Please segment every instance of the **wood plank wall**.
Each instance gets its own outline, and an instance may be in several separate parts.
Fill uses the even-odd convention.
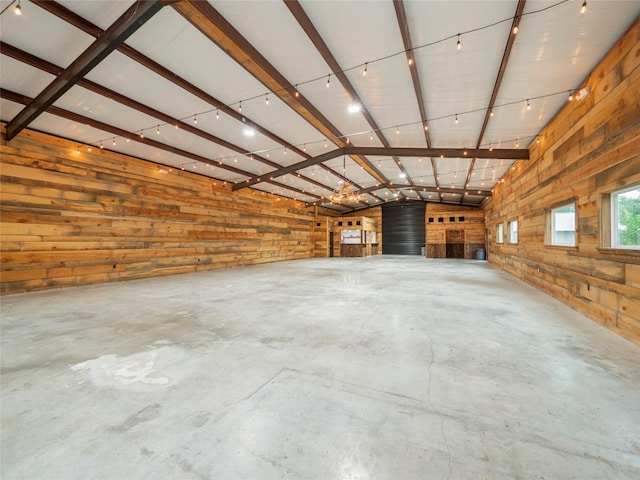
[[[382,223],[382,208],[383,207],[379,206],[369,208],[360,210],[356,212],[343,215],[346,216],[352,216],[356,214],[359,215],[370,218],[376,225],[375,229],[378,243],[377,253],[380,254],[382,253],[383,236]],[[338,248],[339,248],[340,237],[338,235],[337,239],[338,240],[334,239],[334,247],[337,240]]]
[[[168,174],[159,174],[157,165],[108,151],[76,152],[76,145],[59,138],[31,131],[25,131],[9,143],[4,141],[4,124],[0,147],[1,293],[11,293],[224,268],[269,262],[313,257],[313,211],[302,203],[246,190],[232,193],[230,187],[210,178],[185,171],[174,170]]]
[[[460,242],[460,248],[465,259],[475,259],[477,250],[485,247],[485,214],[482,208],[451,205],[432,203],[428,203],[425,214],[425,228],[426,258],[447,258],[447,232],[462,231]]]
[[[530,161],[517,163],[494,190],[493,197],[485,200],[486,223],[490,234],[488,259],[508,272],[540,288],[633,342],[640,344],[640,251],[603,248],[603,223],[600,216],[606,194],[614,189],[640,182],[640,19],[629,29],[587,79],[586,85],[591,91],[583,101],[568,102],[559,113],[542,131],[538,143],[534,141],[530,148]],[[548,209],[564,201],[575,201],[577,208],[577,246],[569,248],[545,245],[545,214]],[[495,240],[496,225],[503,221],[507,235],[507,220],[519,219],[519,240],[517,244],[497,244]]]

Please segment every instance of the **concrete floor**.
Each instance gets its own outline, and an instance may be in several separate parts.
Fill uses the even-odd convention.
[[[1,475],[2,479],[493,479],[640,479],[640,348],[485,262],[380,256],[364,259],[314,259],[195,274],[4,297],[2,301],[2,388]]]

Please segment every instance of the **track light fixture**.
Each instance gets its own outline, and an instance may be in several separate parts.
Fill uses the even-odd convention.
[[[216,112],[216,119],[219,119],[220,117],[219,113],[219,109],[217,107]]]
[[[143,130],[141,130],[139,135],[141,139],[144,139],[144,135]]]
[[[330,73],[327,77],[326,87],[329,88],[330,86],[330,75],[331,77]]]
[[[195,124],[197,124],[197,115],[194,115],[193,122]]]
[[[367,71],[368,63],[365,63],[365,65],[363,71],[363,76],[366,76],[367,75]]]
[[[295,88],[295,97],[298,98],[299,96],[298,86],[296,83]]]
[[[159,124],[156,129],[156,134],[159,135],[160,133],[160,131]]]
[[[458,124],[459,123],[458,119],[458,115],[456,112],[455,117],[455,124]]]
[[[461,47],[460,34],[458,34],[457,39],[458,37],[457,42],[457,50],[461,50]]]
[[[22,11],[20,3],[20,0],[18,0],[18,1],[15,7],[14,6],[14,11],[15,15],[20,16],[22,15]]]
[[[586,12],[587,8],[587,0],[583,1],[581,8],[580,13],[583,14]]]
[[[239,102],[238,112],[241,113],[242,113],[242,101]]]
[[[269,94],[265,95],[265,104],[268,105],[269,105],[269,99],[268,95]]]
[[[530,99],[527,99],[526,108],[527,110],[531,110],[531,106],[529,100]]]

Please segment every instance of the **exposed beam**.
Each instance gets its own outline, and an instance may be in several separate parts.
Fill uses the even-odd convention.
[[[112,125],[54,106],[49,106],[45,112],[104,131],[108,132],[117,137],[128,138],[134,141],[198,162],[235,173],[244,177],[251,177],[255,174],[219,162],[188,151],[183,150],[160,142],[147,137],[142,138],[136,134]],[[25,105],[29,104],[33,99],[24,95],[1,88],[0,89],[0,98]],[[267,182],[281,188],[314,198],[322,198],[319,195],[308,192],[304,192],[294,187],[278,182],[271,180],[267,180]],[[146,160],[152,163],[158,163],[150,160]]]
[[[410,32],[403,0],[394,0],[393,4],[395,9],[399,27],[407,58],[407,63],[410,72],[423,127],[424,134],[427,147],[431,147],[431,143],[427,120],[428,119],[424,99],[422,93],[422,89],[415,57],[413,54],[413,47],[411,39]],[[430,157],[434,183],[439,186],[437,167],[434,159]],[[410,59],[413,65],[408,64]]]
[[[387,148],[390,144],[384,135],[382,130],[375,121],[346,75],[343,69],[336,59],[298,0],[286,0],[284,3],[298,23],[330,68],[333,73],[350,96],[353,102],[357,102],[361,108],[361,112],[371,128],[382,144]],[[380,177],[388,181],[380,171],[363,156],[361,160],[368,163],[370,167],[378,172]],[[393,158],[397,166],[410,180],[408,173],[397,158]]]
[[[351,146],[343,149],[345,154],[354,154],[380,156],[396,155],[402,157],[431,157],[454,158],[469,158],[473,157],[480,158],[529,160],[529,152],[525,149],[490,149],[440,148],[406,147],[355,147]]]
[[[251,126],[254,130],[300,156],[304,158],[310,158],[310,155],[272,132],[251,119],[241,114],[218,99],[209,94],[145,55],[126,44],[121,44],[117,50],[162,77],[215,108],[218,108],[221,112],[238,121]],[[53,0],[30,0],[35,4],[52,14],[66,21],[77,28],[94,37],[99,37],[103,32],[100,28]],[[324,165],[320,165],[324,170],[333,175],[346,180],[341,174]]]
[[[376,191],[388,189],[399,193],[403,190],[410,190],[418,192],[424,192],[435,193],[439,195],[446,194],[452,194],[462,196],[466,194],[488,197],[492,196],[492,192],[489,190],[475,190],[469,193],[466,189],[429,186],[408,185],[402,184],[388,183],[369,187],[359,190],[355,193],[360,195],[369,194]],[[323,198],[313,202],[312,204],[316,204],[331,203],[329,199]],[[380,199],[384,203],[387,199]],[[371,204],[370,204],[367,206],[376,206]]]
[[[357,155],[386,156],[395,155],[401,157],[430,157],[453,158],[472,158],[508,159],[529,160],[529,152],[525,149],[480,149],[446,148],[400,147],[355,147],[351,146],[330,151],[323,154],[271,172],[262,177],[274,178],[327,161],[342,155]],[[245,188],[261,182],[260,178],[254,177],[233,186],[234,190]],[[384,185],[389,182],[379,182]]]
[[[151,0],[140,0],[129,8],[99,37],[78,57],[8,123],[6,131],[6,138],[9,142],[23,129],[27,126],[105,58],[165,5],[165,1]]]
[[[192,123],[182,121],[107,88],[84,78],[78,81],[77,85],[157,119],[167,124],[174,125],[181,129],[206,140],[245,156],[250,156],[255,160],[276,169],[281,168],[280,164],[248,151],[223,139],[195,127]],[[0,50],[3,54],[53,75],[57,75],[64,69],[32,55],[0,40]],[[299,178],[327,190],[332,190],[332,187],[323,184],[313,179],[301,175]]]
[[[525,6],[526,0],[519,0],[517,5],[516,10],[508,36],[507,41],[495,83],[492,92],[487,110],[486,110],[483,122],[476,146],[478,149],[481,145],[490,119],[492,115],[492,111],[505,73],[516,36],[514,32],[519,25]],[[465,181],[465,187],[469,182],[476,163],[476,158],[473,158]],[[462,202],[464,198],[461,198],[461,204]]]
[[[208,2],[189,0],[183,0],[172,7],[202,33],[224,51],[240,65],[327,138],[339,147],[347,145],[346,138],[314,105],[301,94],[296,95],[296,88],[263,56]],[[375,179],[382,182],[387,180],[367,162],[354,158],[356,162]]]

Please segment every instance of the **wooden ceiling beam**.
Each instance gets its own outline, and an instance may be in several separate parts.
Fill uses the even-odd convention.
[[[301,94],[296,95],[297,89],[270,63],[208,2],[189,0],[184,0],[172,6],[175,10],[265,86],[328,139],[339,147],[347,146],[347,139],[314,105]],[[365,171],[378,181],[387,181],[377,170],[361,159],[355,159]]]
[[[476,148],[479,148],[482,143],[492,112],[504,75],[506,71],[513,45],[517,34],[515,32],[518,27],[526,4],[526,0],[518,0],[514,17],[508,36],[507,41],[495,83],[492,92],[487,110],[486,110],[482,126],[477,140]],[[476,163],[476,158],[473,158],[465,182],[465,186],[468,185]],[[465,197],[461,198],[462,203]]]
[[[204,157],[200,155],[165,144],[148,137],[141,138],[138,134],[120,128],[61,108],[51,105],[45,111],[48,113],[85,125],[107,132],[117,137],[128,138],[134,141],[198,162],[235,173],[244,177],[254,177],[253,173],[245,171],[229,165],[221,164],[217,161]],[[24,95],[5,89],[0,88],[0,98],[25,105],[29,104],[33,99]],[[302,191],[294,187],[278,182],[271,180],[266,181],[278,187],[315,198],[321,198],[321,196],[311,193]]]
[[[97,65],[164,6],[167,2],[155,0],[140,0],[126,11],[100,36],[85,50],[44,89],[7,124],[6,133],[6,140],[10,141],[23,129],[27,126]]]

